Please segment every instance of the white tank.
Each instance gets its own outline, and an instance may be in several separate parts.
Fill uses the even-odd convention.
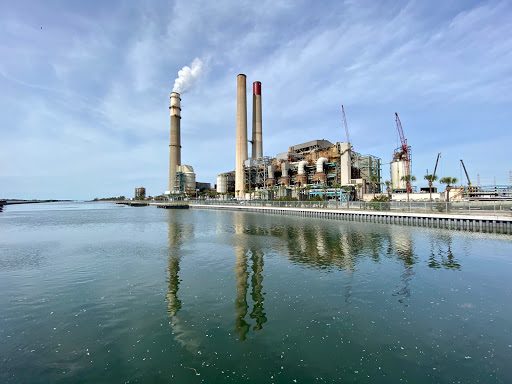
[[[406,175],[406,166],[404,161],[400,160],[396,161],[391,162],[391,175],[392,189],[395,190],[404,190],[407,188],[406,183],[405,181],[401,180],[402,176]]]
[[[196,176],[194,172],[193,167],[189,165],[180,165],[178,168],[178,172],[182,172],[184,175],[184,186],[185,192],[190,196],[194,196],[195,198],[196,188]]]
[[[324,171],[323,166],[324,163],[327,163],[327,158],[323,157],[320,157],[317,161],[317,173],[320,173]]]
[[[286,163],[282,163],[281,166],[282,173],[282,177],[288,177],[288,171],[290,168],[290,164]]]
[[[227,176],[225,175],[218,175],[217,178],[217,193],[224,194],[228,193],[227,192]]]
[[[273,179],[274,177],[275,167],[273,165],[269,165],[268,168],[268,177],[269,179]]]

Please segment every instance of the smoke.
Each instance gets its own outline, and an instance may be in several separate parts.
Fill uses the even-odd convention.
[[[176,92],[182,94],[188,91],[201,76],[204,72],[205,66],[202,60],[196,57],[192,62],[190,66],[185,66],[180,70],[178,72],[178,78],[176,78],[174,83],[173,92]]]

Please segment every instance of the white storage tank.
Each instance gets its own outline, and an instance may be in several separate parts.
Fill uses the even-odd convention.
[[[226,194],[227,192],[227,175],[222,175],[222,174],[217,176],[217,193],[222,194]]]
[[[406,190],[407,186],[406,182],[400,179],[406,174],[406,165],[404,160],[399,160],[391,162],[391,174],[392,190]]]

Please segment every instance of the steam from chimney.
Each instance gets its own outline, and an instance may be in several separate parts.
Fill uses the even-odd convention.
[[[178,72],[178,77],[174,83],[173,91],[181,94],[186,93],[203,74],[205,69],[205,65],[201,59],[195,58],[192,62],[190,66],[185,66],[180,70]]]

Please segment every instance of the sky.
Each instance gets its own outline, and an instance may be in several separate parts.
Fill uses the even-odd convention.
[[[169,158],[169,98],[180,69],[201,63],[193,83],[181,96],[182,163],[194,166],[197,181],[215,183],[217,175],[235,168],[236,86],[237,73],[247,74],[248,110],[248,129],[251,136],[252,82],[262,81],[263,153],[272,157],[293,145],[312,140],[346,141],[340,106],[344,104],[353,150],[382,158],[382,181],[389,179],[389,163],[399,142],[394,113],[398,113],[412,153],[412,171],[418,187],[428,185],[422,176],[433,170],[438,152],[442,152],[437,175],[455,177],[467,184],[458,159],[463,159],[473,185],[510,184],[512,128],[512,1],[445,1],[380,1],[360,0],[330,1],[179,1],[20,1],[4,3],[0,15],[0,101],[2,116],[0,127],[0,198],[87,199],[134,194],[135,187],[145,186],[149,195],[157,196],[167,190]]]

